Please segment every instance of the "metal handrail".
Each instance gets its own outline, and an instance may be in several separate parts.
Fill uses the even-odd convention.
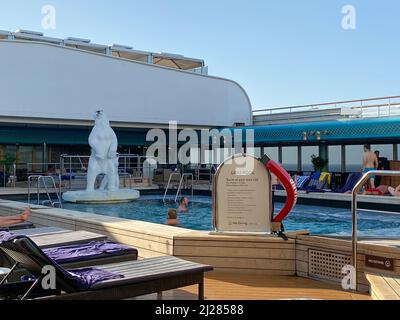
[[[214,166],[214,165],[204,168],[201,167],[201,165],[199,165],[194,169],[196,173],[196,182],[199,183],[200,181],[201,176],[208,176],[209,178],[209,183],[212,184],[213,176],[213,172],[212,174],[213,169],[214,171],[216,170]]]
[[[372,108],[389,107],[390,111],[392,106],[398,105],[400,104],[392,101],[394,99],[400,99],[400,96],[389,96],[387,97],[373,98],[354,100],[340,101],[323,103],[291,106],[253,110],[253,115],[270,115],[274,113],[278,114],[285,113],[284,109],[285,110],[290,113],[295,112],[300,110],[298,109],[308,109],[303,111],[327,110],[325,109],[319,109],[319,107],[323,107],[332,106],[337,109],[341,105],[355,103],[359,103],[359,106],[356,105],[348,108],[359,108],[363,109]],[[364,102],[377,101],[381,101],[386,100],[389,102],[387,103],[369,105],[371,104],[364,104]]]
[[[183,182],[185,177],[191,177],[192,182],[191,187],[191,196],[193,201],[194,191],[194,185],[193,187],[194,181],[194,177],[192,173],[184,173],[181,178],[180,182],[175,198],[175,202],[177,201],[178,197],[179,196],[182,189]]]
[[[132,188],[132,175],[128,173],[121,173],[119,172],[118,174],[119,178],[125,179],[124,180],[124,187],[125,185],[126,179],[128,179],[129,187],[131,190]]]
[[[357,194],[369,179],[373,176],[400,176],[400,171],[396,171],[392,170],[388,171],[375,170],[365,173],[355,186],[352,191],[352,255],[354,270],[355,268],[356,288],[357,291],[357,256],[358,250],[357,245],[358,241],[357,234],[358,233],[357,226]]]
[[[337,106],[339,104],[344,104],[351,103],[360,102],[360,103],[368,101],[384,100],[399,99],[400,97],[400,96],[388,96],[386,97],[372,98],[353,100],[346,100],[342,101],[330,102],[314,104],[299,105],[291,106],[281,107],[274,109],[273,108],[265,109],[254,110],[253,112],[260,112],[272,110],[276,110],[291,109],[309,107],[315,107],[333,105]]]
[[[181,174],[182,173],[174,172],[170,174],[169,178],[165,191],[163,199],[163,202],[165,202],[165,201],[169,187],[173,176],[177,175],[180,176]]]
[[[54,208],[57,203],[61,209],[62,205],[61,194],[61,177],[59,174],[60,185],[57,191],[57,187],[54,178],[51,176],[36,175],[32,175],[28,177],[28,204],[30,204],[31,198],[31,181],[36,178],[37,186],[36,184],[37,194],[37,204],[40,205],[40,182],[42,182],[46,192],[48,200],[44,200],[42,203],[43,205],[46,203],[50,203],[51,207],[52,205]],[[53,202],[50,195],[47,184],[46,185],[46,180],[50,180],[52,184],[56,194],[58,201]]]
[[[49,202],[51,205],[51,206],[55,207],[55,204],[58,204],[60,208],[62,207],[61,194],[61,192],[57,191],[57,187],[54,178],[51,176],[40,176],[38,179],[38,189],[40,186],[40,182],[42,181],[48,197],[48,200],[44,201],[43,200],[43,205],[45,202]],[[52,183],[54,190],[56,190],[56,195],[58,200],[57,202],[53,202],[50,195],[46,182],[46,180],[50,180],[51,184]],[[61,176],[60,178],[60,185],[61,183]]]
[[[31,196],[31,183],[32,179],[36,179],[38,180],[41,175],[32,175],[28,176],[28,204],[30,204]],[[37,204],[40,204],[39,191],[39,185],[37,181],[37,196],[38,194]]]
[[[16,165],[15,161],[12,165],[8,165],[4,164],[3,167],[3,184],[5,188],[6,188],[9,183],[14,189],[16,186]],[[7,168],[11,168],[9,167],[12,166],[12,174],[9,175],[9,177],[8,182],[6,178],[7,174]]]
[[[91,155],[61,155],[60,161],[61,173],[68,173],[69,177],[69,187],[71,190],[72,186],[73,175],[76,174],[76,165],[78,165],[78,170],[85,171],[87,168],[83,165],[90,159]],[[119,172],[126,173],[136,170],[137,172],[142,174],[144,165],[143,164],[145,160],[150,158],[155,159],[154,157],[141,156],[137,154],[118,154],[119,168]],[[87,175],[83,171],[83,176]]]

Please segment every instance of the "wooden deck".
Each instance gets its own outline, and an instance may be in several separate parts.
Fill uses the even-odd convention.
[[[224,273],[214,272],[206,275],[205,284],[205,296],[207,300],[258,300],[301,299],[336,300],[370,300],[371,296],[350,292],[345,292],[338,286],[318,281],[292,276],[273,276],[242,274]],[[197,299],[197,286],[192,286],[176,290],[168,291],[163,294],[163,299],[168,300],[186,300]],[[157,295],[149,295],[137,298],[138,299],[148,300],[157,299]]]
[[[375,274],[367,273],[366,276],[371,285],[371,295],[374,300],[400,300],[400,276],[391,276],[383,274]]]

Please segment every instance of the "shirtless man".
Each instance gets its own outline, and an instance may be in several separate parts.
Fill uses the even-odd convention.
[[[363,173],[366,173],[370,171],[375,170],[378,168],[378,160],[375,154],[376,153],[371,152],[371,146],[369,145],[364,145],[363,167]],[[375,189],[375,177],[371,176],[369,182],[370,180],[371,189]]]
[[[27,208],[24,212],[19,215],[15,216],[1,217],[0,215],[0,228],[3,227],[7,227],[16,224],[24,222],[28,219],[31,213],[31,209]]]

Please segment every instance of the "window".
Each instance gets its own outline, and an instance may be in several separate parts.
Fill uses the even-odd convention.
[[[277,147],[265,147],[264,150],[264,154],[265,154],[272,160],[276,162],[279,162],[279,148]]]
[[[295,145],[294,147],[283,147],[282,150],[282,163],[285,169],[291,171],[297,171],[298,165],[298,155],[297,153],[298,149]]]
[[[191,148],[190,151],[190,160],[191,164],[199,164],[200,162],[200,149],[198,148]]]
[[[349,172],[358,172],[362,170],[363,155],[364,151],[363,145],[349,145],[347,146],[346,147],[346,171]]]
[[[204,150],[204,158],[202,162],[202,164],[210,164],[214,163],[211,161],[213,160],[212,151],[210,150]]]
[[[33,161],[33,147],[31,146],[19,146],[17,156],[17,162],[20,163],[32,163]]]
[[[216,164],[220,164],[224,162],[226,160],[231,157],[233,153],[233,149],[229,148],[222,148],[220,149],[219,150],[219,158]]]
[[[342,157],[342,146],[329,146],[328,149],[329,157],[329,161],[328,166],[329,164],[329,170],[333,172],[341,172],[342,168],[342,163],[341,165]]]
[[[389,160],[393,160],[393,145],[391,144],[388,144],[384,145],[372,145],[371,148],[372,152],[376,151],[380,151],[380,157],[386,158]]]
[[[10,146],[6,146],[5,150],[5,154],[8,155],[9,155],[15,158],[17,157],[17,146],[13,145],[8,145]]]
[[[306,146],[301,148],[302,160],[302,171],[313,171],[314,169],[311,160],[311,156],[313,155],[318,156],[319,154],[319,147],[317,146]]]
[[[42,168],[44,168],[44,165],[42,165],[44,161],[43,156],[43,147],[41,146],[35,146],[33,147],[32,158],[32,162],[36,164],[32,166],[34,170],[39,170]]]
[[[400,144],[398,144],[397,147],[397,160],[400,160]]]
[[[252,155],[258,158],[261,157],[261,148],[257,148],[258,147],[254,148],[247,148],[247,154]]]
[[[6,147],[4,146],[0,146],[0,160],[4,159],[4,157],[6,153]]]

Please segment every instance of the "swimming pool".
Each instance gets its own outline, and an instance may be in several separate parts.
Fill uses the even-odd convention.
[[[287,218],[284,223],[286,230],[308,230],[313,234],[325,234],[346,236],[351,234],[351,211],[348,209],[332,208],[303,205],[297,205],[290,215]],[[138,200],[124,204],[116,204],[96,205],[64,203],[62,208],[73,210],[135,220],[146,221],[160,224],[164,224],[166,219],[166,215],[169,208],[178,208],[177,204],[170,200],[166,204],[162,200],[162,196],[154,195],[143,196]],[[360,210],[358,226],[360,236],[400,236],[400,215],[375,212],[367,212]],[[179,214],[180,226],[186,228],[197,230],[212,230],[212,203],[210,197],[202,196],[195,196],[189,207],[189,212],[184,214]],[[276,203],[276,210],[282,209],[283,204]]]

